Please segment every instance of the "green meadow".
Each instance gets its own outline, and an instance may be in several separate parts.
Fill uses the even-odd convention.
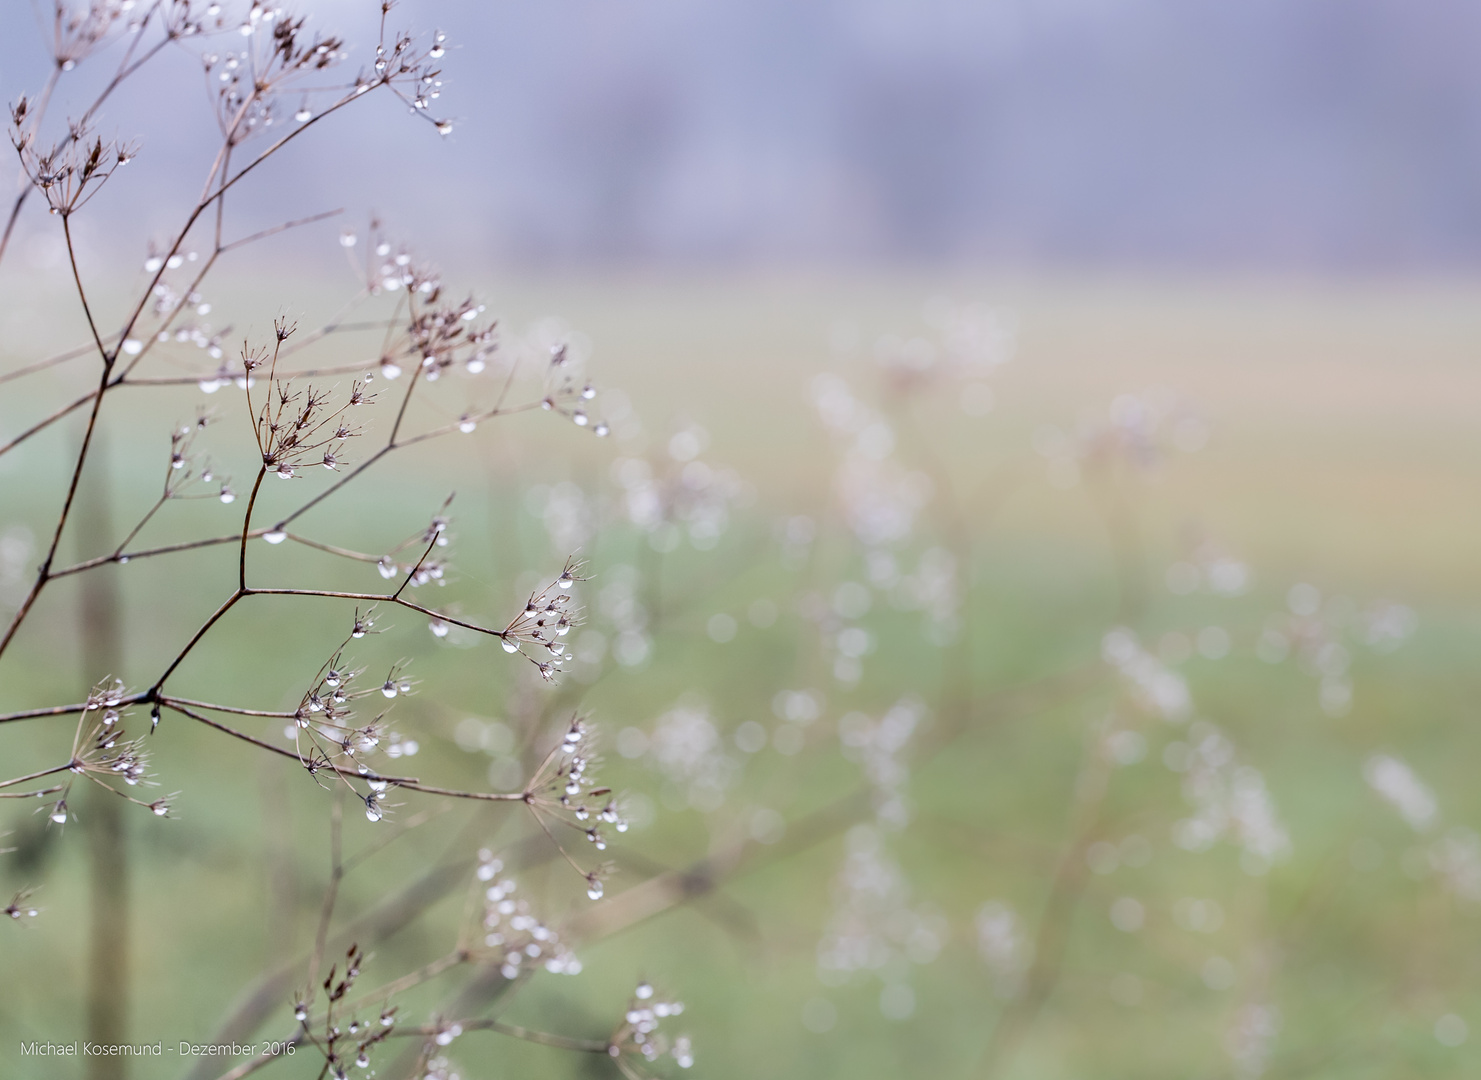
[[[1476,440],[1481,318],[1470,282],[803,273],[569,276],[479,283],[509,342],[555,315],[589,342],[593,416],[612,416],[610,439],[537,408],[395,453],[294,524],[316,542],[378,552],[417,532],[453,493],[445,580],[414,590],[418,603],[501,627],[574,550],[587,562],[569,671],[545,686],[526,662],[468,631],[433,636],[423,615],[384,606],[353,658],[373,685],[399,660],[416,684],[389,716],[417,753],[383,766],[453,789],[516,788],[580,710],[601,733],[601,779],[626,796],[631,828],[600,853],[615,869],[598,901],[521,807],[395,793],[383,822],[342,804],[345,873],[329,928],[329,963],[354,940],[367,951],[359,992],[416,971],[464,942],[482,902],[476,851],[500,853],[525,898],[577,953],[583,970],[503,983],[490,965],[459,965],[396,996],[399,1027],[483,1017],[570,1037],[606,1039],[641,979],[685,1003],[662,1029],[693,1038],[696,1077],[997,1077],[1012,1080],[1452,1077],[1481,1069],[1481,787],[1474,782],[1481,638],[1481,449]],[[157,794],[180,792],[168,819],[127,807],[129,1033],[176,1052],[131,1063],[134,1078],[218,1077],[237,1062],[182,1060],[178,1044],[284,1039],[324,905],[335,792],[295,763],[168,711],[149,742]],[[81,1062],[21,1055],[21,1043],[84,1039],[90,915],[88,830],[106,793],[78,780],[65,826],[25,799],[0,802],[0,889],[33,888],[38,915],[0,928],[0,1076],[22,1080],[82,1077]],[[89,575],[109,576],[121,596],[122,671],[129,688],[146,686],[235,585],[234,543],[81,573],[48,591],[0,668],[0,712],[81,699],[103,673],[83,670],[79,622]],[[153,501],[168,464],[168,431],[208,403],[217,414],[199,442],[240,492],[256,467],[242,392],[122,388],[108,399],[89,516],[63,540],[68,561],[108,553]],[[236,607],[171,679],[176,695],[261,710],[292,710],[349,626],[355,601],[262,595]],[[838,376],[891,434],[883,459],[924,480],[906,531],[871,544],[852,526],[844,473],[855,438],[830,432],[812,402],[822,373]],[[891,381],[876,358],[879,338],[935,340],[927,317],[937,296],[999,310],[1013,345],[967,410],[959,386]],[[53,523],[81,426],[69,417],[0,459],[0,537],[35,544]],[[607,1057],[469,1029],[440,1051],[463,1078],[620,1076]],[[312,329],[335,309],[332,285],[238,273],[212,291],[234,337],[264,337],[279,312]],[[382,592],[376,568],[298,544],[246,543],[248,575],[260,585]],[[0,373],[73,343],[74,315],[37,279],[0,316]],[[0,386],[0,442],[86,386],[92,358]],[[167,504],[138,536],[137,547],[240,531],[245,499]],[[77,722],[61,716],[3,725],[6,777],[48,767],[67,754]],[[719,527],[633,521],[630,479],[644,474],[723,508]],[[1431,816],[1412,825],[1368,781],[1376,754],[1405,763],[1435,799]],[[333,479],[319,469],[265,487],[254,521],[264,526]],[[418,430],[457,420],[463,392],[487,407],[497,390],[476,385],[442,387],[408,417]],[[376,335],[337,334],[312,354],[325,365],[374,360]],[[1197,754],[1228,810],[1200,839]],[[319,1078],[323,1061],[302,1045],[256,1075]],[[369,1073],[400,1077],[417,1038],[390,1038]],[[187,347],[161,351],[154,373],[207,371],[210,362]],[[282,719],[233,716],[237,729],[286,748]],[[1126,411],[1145,406],[1168,420],[1144,440]],[[862,950],[849,965],[822,963],[841,932]],[[385,437],[384,398],[350,460]],[[1160,709],[1147,687],[1186,686],[1186,704]],[[896,743],[881,722],[902,701],[911,721]],[[0,577],[0,609],[12,611],[22,579]],[[583,867],[599,860],[578,835],[566,845]]]

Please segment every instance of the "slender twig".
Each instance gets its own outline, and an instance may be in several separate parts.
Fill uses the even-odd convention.
[[[240,589],[230,595],[195,632],[146,693],[148,699],[153,700],[167,680],[195,647],[218,621],[246,594]]]
[[[174,701],[159,703],[164,707],[202,723],[212,728],[275,754],[292,760],[301,765],[303,761],[296,751],[277,746],[216,721]],[[344,778],[362,780],[366,778],[358,769],[352,770],[331,764],[321,765],[322,770],[334,773]],[[416,784],[415,778],[394,776],[378,777],[390,784],[409,787]]]
[[[440,531],[433,529],[433,536],[422,555],[417,562],[407,573],[401,584],[388,599],[392,602],[399,602],[402,593],[415,579],[426,559],[430,555],[440,536]]]
[[[0,640],[0,656],[2,656],[48,581],[51,565],[55,558],[78,488],[87,453],[94,435],[108,377],[113,361],[98,339],[98,343],[105,356],[99,391],[95,394],[86,429],[72,472],[65,499],[47,552],[33,584]]]
[[[0,792],[0,798],[38,798],[66,790],[67,785],[58,785],[50,787],[23,792]]]
[[[305,1000],[311,1000],[318,981],[318,974],[324,955],[330,922],[344,872],[342,855],[343,790],[337,790],[331,809],[330,829],[331,841],[331,870],[315,938],[314,950],[311,955],[306,982],[307,989]]]
[[[0,373],[0,384],[27,376],[93,353],[97,349],[93,343],[83,346],[77,347],[10,372]]]
[[[0,455],[7,453],[42,431],[94,400],[98,393],[94,391],[76,399],[42,419],[13,437],[7,442],[0,445]]]
[[[0,723],[50,716],[70,715],[83,712],[91,707],[87,702],[70,705],[61,705],[24,710],[4,714],[0,714]]]
[[[44,770],[0,782],[0,788],[5,788],[28,782],[74,768],[75,762],[70,760],[66,763]]]
[[[504,638],[508,636],[506,632],[457,618],[420,605],[393,594],[305,589],[252,587],[242,591],[243,596],[277,595],[282,596],[320,597],[377,602],[393,602],[401,606],[441,621],[493,637]]]
[[[435,1036],[455,1026],[465,1032],[488,1030],[544,1045],[581,1052],[608,1054],[610,1044],[605,1040],[584,1039],[531,1029],[492,1018],[473,1018],[438,1025],[398,1026],[392,1033],[392,1037]]]
[[[280,719],[294,719],[297,714],[293,712],[256,710],[199,701],[160,694],[153,699],[162,705],[181,705],[191,708],[249,716]]]

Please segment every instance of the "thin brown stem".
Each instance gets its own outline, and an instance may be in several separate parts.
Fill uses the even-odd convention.
[[[254,481],[244,516],[242,529],[240,537],[238,587],[239,592],[246,592],[246,562],[247,542],[251,533],[251,520],[255,502],[266,474],[265,466],[260,466],[259,471]]]
[[[338,556],[356,561],[375,563],[381,561],[379,556],[340,547],[311,539],[285,530],[285,534],[288,539],[304,546]]]
[[[77,347],[10,372],[0,373],[0,384],[27,376],[93,353],[97,349],[93,343],[83,346]]]
[[[97,397],[97,391],[92,391],[64,406],[21,432],[0,446],[0,456],[6,453],[93,400]]]
[[[228,535],[183,542],[130,552],[120,552],[83,561],[55,571],[50,576],[55,579],[89,570],[111,563],[135,560],[239,542],[241,538],[240,532]],[[258,538],[272,529],[260,528],[247,533],[249,539]]]
[[[446,797],[495,802],[524,802],[526,797],[524,792],[501,793],[497,792],[479,792],[445,788],[423,784],[419,782],[403,779],[383,778],[401,788]]]
[[[494,629],[454,617],[420,605],[393,594],[286,588],[262,588],[254,587],[243,590],[243,595],[251,596],[262,595],[278,595],[334,598],[376,602],[391,602],[435,619],[492,637],[503,638],[507,636],[506,631]]]
[[[188,707],[240,715],[280,719],[294,719],[297,714],[293,712],[254,710],[164,695],[156,695],[155,700],[162,705],[182,705]]]
[[[417,562],[407,573],[403,581],[393,594],[388,599],[392,602],[399,603],[402,592],[411,584],[435,545],[440,535],[440,531],[433,529],[433,537]]]
[[[471,953],[464,949],[458,949],[405,975],[361,996],[349,1005],[350,1009],[363,1007],[366,1003],[383,1001],[406,989],[419,985],[461,964],[469,961]]]
[[[56,774],[73,768],[75,761],[70,761],[61,765],[4,781],[0,781],[0,788],[6,788]]]
[[[290,759],[301,765],[305,763],[296,751],[277,746],[216,721],[174,701],[161,701],[161,705],[224,733],[280,756]],[[365,776],[357,768],[353,770],[339,767],[332,764],[321,765],[321,770],[333,773],[342,778],[364,780]],[[417,783],[416,778],[393,776],[377,777],[398,787],[409,787]]]
[[[315,946],[309,962],[306,984],[307,988],[304,1000],[312,1000],[325,950],[329,927],[340,884],[344,874],[342,853],[343,790],[337,790],[331,809],[331,871],[315,939]]]
[[[58,785],[54,786],[25,792],[0,792],[0,799],[9,798],[38,798],[66,790],[67,785]]]
[[[147,699],[154,699],[165,682],[221,617],[225,615],[246,593],[239,589],[231,594],[193,635],[146,693]]]
[[[531,1029],[492,1018],[475,1018],[439,1025],[424,1025],[413,1027],[397,1027],[391,1034],[396,1037],[420,1036],[432,1037],[455,1026],[465,1032],[483,1030],[488,1030],[544,1045],[580,1052],[608,1054],[610,1044],[605,1040],[584,1039]]]
[[[321,212],[307,217],[282,223],[226,244],[221,244],[218,239],[217,252],[223,254],[292,229],[319,222],[339,215],[344,212],[342,208]]]
[[[86,711],[89,707],[88,703],[80,703],[71,705],[62,705],[17,711],[0,715],[0,723],[43,717],[77,714]]]
[[[99,388],[92,398],[92,406],[84,435],[71,476],[66,495],[46,556],[31,587],[0,641],[0,656],[2,656],[50,578],[50,569],[55,557],[76,495],[89,448],[94,435],[112,362],[105,351],[105,360]]]
[[[133,541],[155,515],[165,504],[169,499],[168,488],[166,493],[160,496],[140,520],[118,544],[109,558],[113,561],[118,560],[129,543]]]
[[[77,263],[75,247],[70,228],[70,212],[62,212],[61,218],[68,260],[76,291],[97,350],[104,362],[105,373],[103,382],[106,387],[107,373],[111,368],[116,353],[111,353],[105,344],[96,324]]]

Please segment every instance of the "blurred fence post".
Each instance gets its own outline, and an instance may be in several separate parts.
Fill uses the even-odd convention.
[[[120,798],[96,786],[88,795],[84,825],[88,837],[90,860],[90,921],[88,945],[87,1028],[88,1040],[106,1045],[127,1042],[128,980],[130,953],[129,883],[124,807]],[[109,565],[80,576],[79,614],[84,686],[90,686],[104,678],[123,677],[117,567]],[[84,474],[75,512],[75,541],[80,559],[92,556],[111,536],[111,496],[108,457],[101,429],[94,435],[94,449]],[[88,1074],[91,1080],[123,1080],[127,1072],[124,1056],[90,1056]]]

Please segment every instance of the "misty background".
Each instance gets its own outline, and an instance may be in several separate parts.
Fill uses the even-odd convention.
[[[445,140],[425,125],[399,131],[390,99],[334,120],[336,138],[307,140],[311,180],[255,185],[237,209],[267,221],[339,205],[357,214],[395,206],[394,228],[449,265],[933,262],[1028,266],[1223,267],[1396,272],[1464,269],[1481,261],[1481,5],[1451,0],[1007,0],[431,0],[401,5],[392,26],[440,25],[450,38],[442,109],[457,125]],[[127,95],[104,112],[101,133],[140,137],[149,183],[112,185],[128,222],[162,234],[175,222],[158,208],[195,193],[212,149],[207,99],[162,92],[193,59],[182,50],[126,93],[154,98],[147,131],[114,129]],[[0,83],[8,101],[39,86],[46,72],[38,8],[25,0],[0,0],[7,38]],[[316,28],[348,37],[353,71],[373,49],[375,2],[334,0],[309,6]],[[104,226],[92,214],[90,245],[139,244]],[[107,63],[77,72],[73,101]],[[279,168],[283,177],[305,164],[301,155]]]

